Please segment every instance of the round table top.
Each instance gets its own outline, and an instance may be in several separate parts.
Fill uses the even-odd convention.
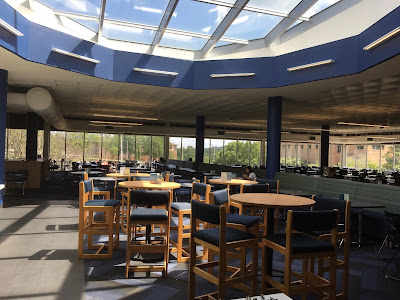
[[[178,183],[174,182],[168,182],[162,181],[161,183],[153,184],[155,183],[150,183],[150,181],[124,181],[126,182],[121,182],[120,181],[119,186],[126,188],[130,188],[149,189],[160,189],[164,190],[180,188],[182,186]]]
[[[148,173],[131,173],[127,174],[115,173],[109,173],[105,175],[109,177],[119,178],[123,178],[138,177],[150,177],[150,174]]]
[[[308,198],[297,196],[280,194],[268,193],[241,193],[239,194],[231,195],[230,200],[243,204],[260,206],[273,207],[283,207],[287,208],[296,207],[301,207],[312,206],[316,202],[313,200]]]
[[[255,181],[240,179],[232,179],[228,181],[229,180],[223,180],[219,178],[214,178],[216,179],[209,179],[209,182],[212,184],[216,184],[233,185],[250,184],[259,184],[257,183],[259,182]]]

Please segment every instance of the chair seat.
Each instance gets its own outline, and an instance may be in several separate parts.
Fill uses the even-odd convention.
[[[300,233],[292,233],[292,253],[297,254],[303,253],[326,252],[335,251],[334,246],[330,242],[326,241],[322,241],[314,238],[308,235]],[[266,239],[281,246],[286,247],[286,234],[272,234],[264,237]]]
[[[213,228],[209,229],[201,230],[193,232],[193,236],[199,239],[209,243],[216,246],[219,246],[219,242],[220,228]],[[252,239],[256,239],[256,236],[247,232],[235,229],[236,228],[226,227],[226,241],[227,243],[231,242],[235,242],[245,240]]]
[[[167,221],[168,219],[168,214],[167,210],[163,209],[144,208],[140,208],[138,209],[134,209],[131,214],[130,219],[132,221]]]
[[[171,205],[171,209],[179,211],[182,210],[191,210],[191,203],[183,202],[173,202]]]
[[[247,227],[259,222],[259,217],[255,216],[244,215],[234,214],[226,214],[226,222],[229,223],[237,224],[246,226]]]
[[[90,200],[84,203],[86,204],[83,204],[87,207],[97,206],[108,207],[110,206],[115,207],[119,205],[121,201],[112,199],[110,200]]]
[[[269,189],[269,193],[277,193],[277,189]]]

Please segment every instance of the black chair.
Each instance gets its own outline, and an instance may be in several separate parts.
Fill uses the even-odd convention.
[[[343,269],[343,276],[342,293],[337,295],[339,297],[343,296],[346,300],[348,295],[349,275],[349,264],[350,246],[351,242],[350,238],[351,212],[351,202],[342,199],[319,196],[313,196],[313,200],[316,202],[312,208],[312,211],[331,210],[338,209],[339,216],[337,236],[338,240],[341,240],[341,246],[343,244],[344,251],[343,256],[343,260],[337,259],[336,269]],[[331,240],[331,234],[329,230],[322,231],[318,230],[310,233],[322,240]],[[318,272],[319,276],[322,276],[324,271],[330,271],[323,266],[323,261],[319,260]],[[310,267],[313,268],[313,263]]]
[[[25,169],[21,169],[19,170],[11,171],[7,171],[5,174],[5,186],[12,184],[13,184],[15,188],[17,185],[22,185],[22,194],[24,195],[25,190],[25,186],[28,180],[29,172],[29,170]]]
[[[129,195],[127,204],[129,217],[127,221],[127,228],[126,269],[126,278],[128,278],[130,271],[138,272],[162,271],[165,278],[167,276],[169,256],[169,244],[170,226],[171,212],[170,205],[172,201],[172,191],[160,191],[138,190],[132,190]],[[131,253],[164,253],[163,265],[142,265],[130,266]],[[143,234],[140,229],[145,224],[145,233]],[[131,204],[133,208],[131,211]]]
[[[233,228],[226,226],[226,208],[223,206],[219,206],[203,203],[199,201],[193,200],[192,205],[190,252],[195,253],[197,244],[203,245],[211,250],[219,256],[219,260],[203,262],[197,264],[197,258],[194,254],[190,256],[189,273],[189,300],[195,299],[195,275],[198,275],[218,286],[219,291],[201,296],[203,297],[215,295],[214,299],[225,299],[225,291],[226,287],[231,287],[240,289],[251,295],[255,295],[257,291],[258,246],[258,239],[255,235]],[[252,267],[251,272],[241,272],[236,276],[232,277],[228,274],[229,268],[227,257],[227,253],[231,250],[236,248],[252,249]],[[199,230],[196,225],[199,221],[211,224],[216,227]],[[215,277],[212,271],[214,267],[218,267],[218,275]],[[245,283],[251,281],[251,287],[247,286]],[[208,272],[204,270],[208,268]]]
[[[286,234],[271,234],[264,237],[262,244],[262,257],[261,292],[266,293],[274,293],[278,290],[289,296],[301,294],[304,300],[307,295],[312,293],[322,297],[327,297],[326,291],[329,291],[329,299],[336,299],[336,267],[337,245],[337,234],[338,210],[320,211],[295,211],[289,210],[287,215]],[[285,267],[283,284],[273,278],[267,272],[270,263],[266,254],[267,247],[284,255]],[[330,266],[329,271],[329,281],[314,273],[309,266],[309,260],[314,258],[323,259],[329,257]],[[319,230],[331,230],[331,241],[322,241],[307,233]],[[302,259],[303,272],[299,273],[292,270],[292,262],[296,259]],[[266,284],[272,285],[272,288],[267,288]],[[292,277],[296,278],[296,281],[292,281]]]
[[[388,212],[389,211],[384,211],[385,217],[385,233],[386,235],[384,240],[378,252],[377,256],[379,259],[379,255],[383,247],[387,242],[391,242],[393,246],[397,247],[398,249],[390,259],[383,270],[384,274],[389,265],[390,265],[399,252],[400,250],[400,214]],[[395,277],[385,274],[385,277],[399,281],[400,281],[400,278]]]
[[[269,192],[271,193],[275,193],[279,194],[279,185],[280,181],[278,180],[265,179],[261,179],[257,178],[256,181],[260,184],[268,184],[269,186]]]

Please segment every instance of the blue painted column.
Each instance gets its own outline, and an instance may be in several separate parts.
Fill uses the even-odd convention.
[[[204,147],[205,127],[205,117],[203,116],[197,116],[196,119],[196,150],[195,158],[196,168],[202,164],[204,159]]]
[[[268,108],[267,131],[267,146],[266,169],[266,179],[273,179],[275,172],[279,172],[280,168],[280,159],[281,137],[281,130],[282,108],[282,97],[279,96],[275,97],[268,97]]]
[[[324,167],[328,167],[329,163],[329,125],[322,125],[321,129],[321,137],[320,156],[320,174],[323,174],[323,169]]]
[[[8,75],[8,71],[0,69],[0,186],[4,185],[5,159],[5,141],[6,125],[6,121],[7,93]],[[4,207],[3,206],[4,189],[0,189],[0,208]]]

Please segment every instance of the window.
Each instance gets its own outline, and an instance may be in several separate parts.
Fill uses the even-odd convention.
[[[150,162],[151,160],[151,136],[140,135],[136,135],[136,160],[137,160],[143,163],[146,162]]]
[[[80,132],[67,132],[66,135],[67,135],[66,140],[66,161],[71,161],[76,162],[81,161],[83,160],[84,142],[84,133]]]
[[[304,145],[301,145],[301,150],[303,150]]]
[[[340,167],[341,165],[341,151],[342,145],[332,144],[330,144],[329,151],[329,166],[336,166]]]
[[[181,145],[182,142],[181,137],[170,137],[169,140],[169,157],[170,159],[181,160],[182,156]]]
[[[188,161],[191,157],[192,161],[195,161],[195,155],[196,139],[194,138],[187,138],[183,137],[182,140],[182,160]]]
[[[355,154],[356,150],[356,146],[354,145],[346,145],[346,166],[349,168],[355,168],[356,155]]]
[[[251,141],[250,144],[250,164],[251,166],[260,165],[261,153],[261,141]]]
[[[59,162],[63,159],[65,159],[65,142],[66,132],[62,131],[51,131],[50,134],[50,159],[55,160]]]
[[[359,169],[365,169],[366,167],[366,154],[367,156],[366,150],[364,146],[365,145],[357,145],[357,153],[356,168]]]
[[[211,144],[211,139],[204,139],[204,153],[203,162],[206,163],[210,163],[210,159],[211,147],[210,142]]]
[[[377,170],[380,168],[380,154],[379,149],[380,151],[380,145],[378,144],[376,145],[367,145],[367,167],[368,169]]]
[[[382,148],[381,155],[381,170],[385,171],[388,170],[392,170],[393,168],[394,153],[394,149],[393,145],[386,145],[386,148],[384,152]]]
[[[44,130],[38,130],[37,141],[37,152],[38,158],[43,158],[43,154],[44,138]]]
[[[236,164],[237,148],[237,141],[235,140],[231,140],[225,139],[224,142],[224,164],[227,165],[232,165]]]
[[[237,164],[246,165],[250,164],[249,163],[249,152],[250,142],[245,140],[238,140],[237,160]]]
[[[26,129],[9,129],[6,131],[7,135],[7,141],[8,149],[7,154],[7,159],[12,160],[25,160],[26,158]]]
[[[161,157],[165,156],[164,155],[164,136],[152,136],[152,161],[157,160]]]
[[[381,146],[382,145],[376,144],[375,145],[371,145],[371,149],[374,150],[380,150],[381,149],[380,145]],[[382,150],[383,148],[382,146],[382,148]]]
[[[100,133],[87,133],[85,134],[84,153],[84,160],[87,161],[94,161],[92,162],[99,161],[101,158],[101,141],[102,137]]]
[[[363,150],[364,149],[364,145],[357,145],[357,150]]]
[[[103,134],[102,150],[102,154],[101,156],[103,161],[118,161],[119,153],[119,146],[120,142],[119,140],[120,136],[117,134]]]
[[[311,145],[309,145],[309,151],[308,155],[309,159],[308,162],[308,166],[320,166],[320,154],[319,145],[317,144],[315,144],[315,147],[311,147]]]
[[[287,142],[286,160],[286,165],[289,166],[296,166],[297,162],[297,150],[295,150],[295,143],[289,142]]]
[[[125,160],[131,161],[136,160],[136,136],[134,135],[127,135],[123,134],[122,136],[121,134],[120,144],[121,142],[120,149],[120,161],[127,161]]]
[[[307,144],[300,144],[298,148],[297,155],[297,166],[308,166],[308,155]],[[305,146],[307,147],[304,147]]]
[[[210,162],[213,164],[223,164],[223,156],[224,152],[223,150],[224,140],[222,139],[211,139],[210,156]]]
[[[342,145],[337,145],[337,153],[341,153],[342,151]]]
[[[317,145],[315,145],[315,149],[317,149],[318,151],[319,146]]]

